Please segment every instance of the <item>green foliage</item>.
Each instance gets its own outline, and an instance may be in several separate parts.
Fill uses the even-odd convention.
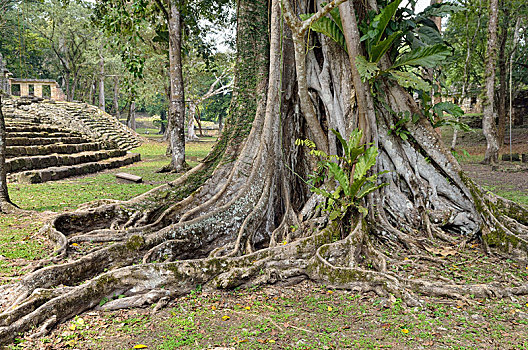
[[[415,90],[430,91],[431,85],[416,74],[414,72],[393,70],[390,74],[390,78],[395,79],[397,83],[405,88],[409,88]]]
[[[380,72],[379,68],[375,62],[368,62],[364,56],[360,55],[356,57],[356,66],[363,82],[371,81],[372,80],[376,77],[377,77]]]
[[[347,52],[346,41],[342,29],[342,25],[339,14],[338,10],[336,7],[337,12],[332,15],[332,18],[324,17],[321,18],[312,24],[310,28],[314,31],[325,35],[329,37],[339,44]],[[313,16],[315,14],[302,14],[300,19],[305,20]]]
[[[338,131],[332,130],[342,145],[343,156],[329,155],[322,151],[317,149],[315,143],[310,140],[297,140],[296,145],[307,146],[310,150],[310,154],[318,158],[318,168],[310,179],[312,186],[311,191],[327,198],[325,210],[329,212],[329,220],[344,220],[356,211],[366,215],[368,210],[360,204],[362,199],[370,193],[386,185],[387,184],[377,184],[377,179],[380,174],[366,175],[375,164],[379,149],[370,145],[361,144],[363,135],[362,131],[356,129],[351,134],[347,142]],[[336,187],[332,192],[328,188],[333,186],[327,181],[321,186],[317,187],[322,181],[335,179]]]
[[[393,42],[404,33],[400,31],[397,31],[387,36],[385,40],[380,40],[386,33],[387,26],[396,13],[401,0],[395,0],[387,5],[387,6],[381,9],[380,13],[373,18],[369,25],[366,33],[362,36],[361,40],[365,42],[370,62],[378,62],[391,46]]]
[[[435,44],[437,45],[419,47],[409,52],[402,55],[396,61],[392,66],[391,69],[393,69],[404,66],[419,66],[429,68],[436,67],[441,63],[450,55],[450,51],[445,45],[441,44]]]

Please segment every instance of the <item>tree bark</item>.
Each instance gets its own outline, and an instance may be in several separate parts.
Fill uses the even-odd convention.
[[[505,137],[507,116],[507,60],[506,45],[508,37],[508,33],[510,24],[509,10],[504,7],[504,1],[501,1],[501,12],[503,15],[499,41],[498,60],[499,78],[498,101],[497,105],[498,121],[498,141],[499,147],[503,145]]]
[[[479,12],[477,15],[477,24],[473,36],[470,36],[469,29],[469,12],[466,15],[466,55],[464,67],[464,78],[460,100],[460,105],[463,105],[465,100],[467,97],[467,93],[469,86],[470,79],[471,61],[471,57],[474,45],[473,44],[480,30],[481,22],[481,17]],[[451,145],[451,150],[454,151],[457,143],[458,129],[454,127],[452,140]],[[476,11],[480,11],[481,7],[481,2],[480,0]],[[457,116],[457,122],[461,119]]]
[[[498,163],[498,156],[499,146],[496,123],[496,114],[494,106],[495,94],[495,69],[497,53],[497,42],[498,14],[499,10],[498,5],[498,0],[489,0],[489,7],[488,40],[487,47],[487,51],[485,73],[485,99],[483,102],[483,132],[486,138],[487,146],[483,164],[489,164],[493,165]]]
[[[170,86],[170,92],[168,122],[168,133],[171,152],[171,163],[169,167],[172,171],[179,172],[184,170],[188,167],[185,161],[185,107],[184,84],[182,68],[182,21],[181,10],[182,2],[179,0],[169,0],[169,20],[168,24],[169,38],[169,62],[170,68],[169,72]]]
[[[99,68],[99,107],[104,113],[105,111],[105,75],[104,58],[102,54],[102,49],[100,53]]]
[[[116,118],[119,119],[120,119],[119,100],[119,76],[115,75],[117,76],[114,76],[114,83],[113,105],[115,113]]]
[[[129,111],[127,121],[127,126],[133,130],[135,131],[136,129],[136,105],[134,100],[133,99],[130,103]]]
[[[2,109],[2,93],[0,90],[0,213],[4,213],[9,211],[12,206],[8,191],[7,182],[7,176],[5,164],[6,154],[6,126],[4,116]]]

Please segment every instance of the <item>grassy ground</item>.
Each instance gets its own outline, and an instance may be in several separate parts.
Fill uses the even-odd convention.
[[[23,342],[11,349],[31,348],[54,349],[85,349],[124,350],[136,348],[165,350],[174,349],[190,350],[201,349],[289,349],[293,350],[326,349],[526,349],[528,345],[528,306],[526,299],[484,300],[469,299],[465,302],[424,298],[422,307],[408,308],[399,299],[330,289],[307,282],[289,287],[268,287],[226,292],[205,292],[198,289],[191,295],[174,300],[168,307],[154,314],[151,308],[111,312],[97,311],[88,312],[59,326],[51,335],[37,341]]]
[[[9,349],[33,349],[126,350],[136,348],[165,350],[172,349],[290,349],[294,350],[325,349],[528,349],[528,297],[480,300],[466,294],[464,302],[424,297],[422,307],[408,308],[396,298],[334,290],[308,282],[288,287],[274,286],[232,291],[202,291],[200,286],[190,295],[173,300],[169,307],[152,314],[152,308],[114,311],[90,311],[60,325],[48,336],[37,340],[21,339]],[[29,216],[0,217],[0,277],[5,284],[11,277],[24,273],[23,267],[27,262],[44,257],[53,248],[37,233],[50,211],[74,210],[82,202],[103,198],[126,199],[175,178],[172,174],[156,174],[152,172],[170,161],[165,155],[165,144],[150,142],[137,149],[142,155],[142,162],[127,167],[125,171],[145,177],[145,184],[116,184],[113,174],[124,169],[114,170],[96,175],[38,185],[14,185],[9,187],[14,200],[24,208],[39,211]],[[485,255],[477,244],[461,248],[455,243],[456,255],[439,258],[425,268],[417,263],[419,259],[413,256],[394,268],[394,273],[409,276],[439,275],[463,283],[497,282],[511,284],[528,282],[528,267],[503,258]],[[511,174],[510,178],[501,178],[501,173],[491,173],[488,188],[516,201],[528,203],[528,191],[516,187],[518,178],[526,175],[521,172]],[[481,158],[481,148],[471,146],[476,142],[470,135],[457,151],[462,165],[476,168],[477,175],[483,172],[476,164]],[[204,158],[213,141],[203,142],[191,144],[187,151],[187,157]],[[496,275],[507,276],[505,280],[498,280]]]
[[[48,244],[47,240],[37,233],[44,221],[56,212],[75,210],[80,204],[104,198],[108,199],[127,200],[158,186],[176,179],[178,175],[170,173],[155,173],[159,169],[169,163],[170,159],[165,155],[167,144],[154,141],[150,141],[131,151],[141,154],[142,161],[122,168],[109,170],[101,173],[40,184],[9,184],[9,191],[12,201],[25,210],[31,211],[21,215],[0,216],[0,283],[8,283],[13,273],[23,273],[22,267],[28,262],[43,258],[51,253],[53,249]],[[194,161],[187,162],[192,166],[196,166],[200,160],[206,156],[214,143],[214,138],[205,138],[200,142],[188,143],[186,153],[187,157],[193,157]],[[143,177],[143,183],[137,184],[125,184],[116,182],[115,174],[122,171]]]

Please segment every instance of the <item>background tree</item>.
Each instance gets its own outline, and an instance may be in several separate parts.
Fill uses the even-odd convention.
[[[486,138],[487,144],[486,152],[483,162],[485,164],[496,164],[498,161],[498,152],[500,147],[498,139],[496,123],[495,100],[495,72],[497,53],[497,48],[498,12],[499,14],[498,0],[489,0],[489,7],[488,38],[486,57],[485,80],[485,98],[483,102],[483,132]]]

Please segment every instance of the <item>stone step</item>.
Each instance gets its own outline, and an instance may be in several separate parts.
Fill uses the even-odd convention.
[[[7,135],[7,139],[12,138],[30,138],[34,137],[43,138],[49,138],[72,137],[83,137],[83,135],[77,132],[74,132],[64,131],[62,132],[12,132],[8,134]]]
[[[64,154],[68,154],[84,152],[91,151],[98,151],[103,149],[103,143],[99,142],[87,142],[89,143],[75,144],[57,144],[34,146],[13,146],[7,147],[6,152],[7,158],[20,157],[24,156],[47,155],[55,153]]]
[[[80,144],[87,143],[93,141],[88,139],[79,137],[63,137],[53,138],[31,137],[32,138],[22,137],[12,138],[8,137],[6,140],[6,146],[31,146],[42,145],[61,144],[59,143],[66,144]]]
[[[22,125],[18,126],[6,126],[6,131],[7,133],[16,132],[49,132],[47,133],[56,132],[65,132],[66,130],[55,127],[48,125]]]
[[[84,152],[72,154],[54,154],[39,156],[21,157],[8,159],[5,164],[7,173],[14,173],[24,171],[42,169],[50,167],[57,167],[75,165],[84,163],[97,162],[107,159],[127,155],[126,151],[118,149],[113,149],[111,150],[104,150],[92,152]]]
[[[9,175],[9,180],[12,182],[27,183],[39,183],[53,180],[57,180],[69,177],[83,175],[98,172],[107,169],[116,168],[131,164],[136,161],[140,161],[140,155],[130,153],[121,157],[107,159],[99,162],[92,162],[69,166],[57,167],[52,167],[44,169],[21,172]]]

